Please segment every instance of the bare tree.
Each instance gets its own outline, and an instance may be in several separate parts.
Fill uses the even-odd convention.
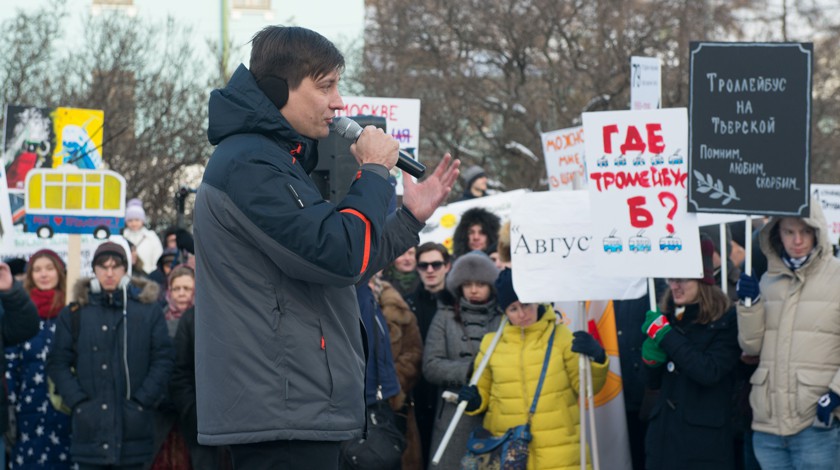
[[[148,214],[157,229],[175,222],[174,194],[180,183],[184,169],[192,165],[206,163],[211,149],[206,139],[207,117],[207,101],[212,80],[219,80],[211,64],[201,59],[208,56],[204,50],[196,51],[188,29],[179,26],[171,19],[159,24],[116,13],[104,13],[84,18],[85,49],[59,52],[56,42],[62,33],[58,26],[64,2],[55,0],[48,8],[30,13],[21,12],[1,29],[0,44],[17,53],[4,55],[0,62],[0,78],[6,103],[54,107],[59,106],[102,109],[105,115],[101,153],[108,166],[126,177],[129,197],[142,197]]]
[[[421,127],[423,154],[433,160],[448,149],[467,162],[481,164],[510,188],[544,188],[545,171],[541,156],[540,133],[575,125],[582,110],[628,109],[629,97],[629,57],[634,55],[657,56],[663,60],[663,107],[688,106],[688,47],[691,40],[743,41],[768,39],[759,36],[765,29],[743,20],[766,6],[767,0],[714,1],[638,0],[619,2],[612,0],[372,0],[368,2],[368,23],[363,68],[360,78],[368,95],[418,98],[422,100]],[[828,99],[837,87],[836,59],[827,52],[837,42],[835,29],[832,41],[816,48],[825,52],[816,67],[814,121],[837,135],[836,104]],[[829,151],[821,131],[814,135],[814,152]],[[814,13],[806,7],[815,0],[799,0],[805,12]],[[812,22],[823,31],[830,32],[829,26]]]

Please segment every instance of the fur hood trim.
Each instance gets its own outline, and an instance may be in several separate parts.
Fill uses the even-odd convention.
[[[157,302],[160,289],[159,285],[154,281],[138,277],[132,277],[130,285],[139,290],[139,294],[135,295],[129,294],[131,297],[144,304],[149,304]],[[81,278],[75,284],[73,290],[73,300],[83,306],[90,304],[90,285],[93,278]]]

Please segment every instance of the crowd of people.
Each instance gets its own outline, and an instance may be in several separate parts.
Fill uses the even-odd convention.
[[[307,175],[317,163],[317,139],[327,137],[331,120],[343,105],[337,86],[345,60],[332,43],[304,27],[268,27],[254,36],[250,68],[238,68],[227,86],[211,94],[209,138],[216,147],[197,195],[193,234],[182,228],[170,229],[159,238],[149,225],[140,200],[127,203],[125,236],[130,249],[109,240],[98,246],[92,258],[93,276],[68,287],[65,261],[46,248],[23,260],[0,263],[0,346],[5,348],[6,403],[0,401],[0,425],[5,431],[8,460],[1,468],[158,469],[454,469],[475,467],[473,437],[498,436],[527,423],[528,469],[569,469],[581,467],[580,368],[588,359],[595,394],[606,382],[611,359],[597,338],[585,331],[571,331],[552,304],[521,303],[512,281],[510,225],[480,205],[488,178],[478,165],[461,172],[463,199],[476,206],[462,213],[449,248],[437,242],[420,243],[419,230],[454,187],[460,163],[447,154],[431,174],[417,183],[407,177],[400,207],[387,177],[397,163],[397,141],[370,125],[349,148],[361,167],[342,201],[326,201]],[[774,217],[754,231],[761,251],[747,254],[733,234],[700,233],[703,270],[701,279],[657,279],[658,308],[650,309],[647,298],[614,301],[627,424],[633,469],[827,469],[840,467],[840,291],[831,285],[840,275],[820,206],[814,203],[809,217]],[[466,408],[436,466],[431,462],[460,404]],[[740,272],[745,256],[752,256],[762,270]]]

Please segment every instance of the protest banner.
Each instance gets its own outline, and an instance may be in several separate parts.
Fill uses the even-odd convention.
[[[588,188],[590,192],[595,254],[599,274],[606,277],[663,277],[702,278],[702,267],[696,216],[686,211],[686,182],[687,114],[684,108],[645,111],[614,111],[583,114],[583,128],[587,136],[585,156],[589,174]]]
[[[590,194],[585,190],[528,193],[520,196],[513,203],[511,215],[511,259],[513,267],[513,285],[520,299],[524,302],[572,301],[626,299],[638,298],[646,293],[645,278],[604,277],[598,274],[595,265],[597,258],[592,254],[598,247],[593,235],[590,206]]]
[[[653,57],[643,57],[633,56],[631,59],[631,84],[630,88],[631,100],[630,110],[642,110],[659,109],[661,106],[661,66],[659,58]]]
[[[809,172],[813,46],[809,43],[731,43],[691,42],[690,47],[690,86],[689,107],[690,117],[688,199],[689,211],[767,215],[809,216]]]
[[[811,184],[811,194],[820,204],[826,219],[829,241],[836,246],[840,240],[840,185],[818,184]]]
[[[22,191],[25,183],[26,174],[33,168],[52,167],[52,151],[55,146],[55,138],[50,109],[34,107],[11,105],[7,105],[5,109],[5,120],[2,159],[2,165],[5,169],[5,180],[10,190],[15,191]]]
[[[474,207],[481,207],[497,215],[503,222],[509,218],[513,201],[520,196],[528,192],[525,188],[512,191],[453,203],[438,208],[426,222],[424,229],[419,234],[421,244],[429,241],[441,243],[451,252],[453,247],[452,237],[463,213]]]
[[[586,182],[583,152],[584,148],[584,139],[582,127],[578,126],[570,128],[557,130],[541,134],[543,150],[547,172],[547,177],[549,185],[549,190],[580,189],[575,187],[575,181],[581,188]]]
[[[5,257],[11,251],[16,233],[13,224],[11,206],[10,200],[7,188],[4,165],[0,165],[0,252]]]
[[[352,96],[346,96],[341,98],[345,104],[345,108],[336,112],[336,116],[355,116],[362,115],[379,116],[385,118],[386,124],[386,131],[399,142],[400,148],[406,151],[419,161],[420,99],[368,97]],[[403,195],[402,172],[395,168],[391,172],[397,179],[396,191],[397,195]]]

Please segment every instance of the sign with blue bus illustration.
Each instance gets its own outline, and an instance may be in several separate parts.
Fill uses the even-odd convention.
[[[33,232],[42,238],[48,238],[56,233],[79,234],[92,234],[95,238],[102,239],[108,238],[112,234],[118,234],[125,225],[125,179],[117,173],[109,170],[82,170],[74,166],[68,165],[55,169],[33,169],[27,175],[25,188],[25,226],[27,232]]]

